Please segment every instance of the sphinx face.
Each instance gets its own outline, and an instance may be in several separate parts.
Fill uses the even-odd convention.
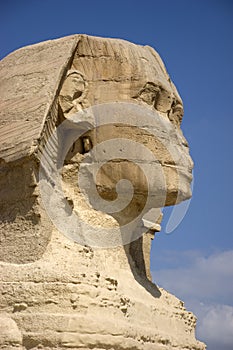
[[[113,41],[97,38],[83,37],[79,44],[70,70],[64,81],[59,98],[64,118],[69,119],[77,113],[91,106],[106,105],[107,109],[96,110],[97,115],[101,114],[105,123],[94,125],[95,116],[90,117],[89,121],[93,126],[92,130],[87,131],[82,138],[73,142],[66,162],[73,162],[78,153],[85,154],[87,160],[82,160],[81,169],[83,178],[82,185],[90,203],[96,209],[103,208],[97,204],[96,196],[92,199],[92,187],[89,183],[93,183],[102,199],[108,201],[115,201],[119,193],[126,203],[128,198],[130,203],[125,208],[111,215],[121,222],[129,220],[143,209],[149,196],[149,208],[173,205],[191,197],[190,184],[193,164],[189,154],[188,145],[180,129],[183,113],[183,107],[181,99],[175,87],[171,81],[159,56],[152,48],[139,46],[123,41]],[[118,182],[125,179],[131,183],[128,189],[125,184],[119,192]],[[64,91],[66,91],[66,100],[69,100],[69,108],[64,107]],[[118,111],[114,103],[125,103],[125,108],[121,106]],[[71,77],[75,77],[82,77],[76,84]],[[110,114],[109,110],[113,102],[113,108]],[[134,194],[131,199],[132,186]],[[68,97],[67,91],[71,93]],[[98,172],[94,170],[97,166]]]

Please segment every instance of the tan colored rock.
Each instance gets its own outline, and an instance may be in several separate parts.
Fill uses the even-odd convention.
[[[11,318],[6,315],[1,315],[0,318],[0,348],[3,349],[11,350],[18,349],[18,350],[22,349],[22,335],[18,328],[16,323]]]
[[[179,300],[150,281],[149,255],[153,229],[159,232],[161,219],[159,209],[163,204],[170,205],[189,198],[192,164],[187,145],[180,128],[183,113],[182,102],[159,56],[152,48],[135,45],[122,40],[97,38],[84,35],[76,35],[19,49],[3,59],[0,66],[1,90],[0,149],[1,269],[1,313],[15,322],[23,336],[22,349],[115,349],[154,350],[171,349],[205,349],[204,345],[195,339],[195,317],[187,311]],[[116,184],[125,177],[134,185],[133,199],[127,204],[132,189],[124,182],[116,197]],[[103,103],[108,123],[96,123],[102,107],[92,107]],[[117,210],[110,213],[107,203],[116,203]],[[57,171],[61,171],[61,187],[57,186]],[[99,193],[107,206],[100,206],[101,200],[96,200]],[[0,337],[0,349],[4,348],[5,336]],[[112,154],[122,154],[117,160],[108,157]],[[107,161],[100,169],[95,180],[95,169]],[[15,337],[6,331],[9,342]],[[93,194],[94,188],[97,184],[97,194]],[[77,185],[77,173],[81,179]],[[126,207],[117,202],[119,198]],[[81,132],[81,136],[77,141],[77,134]],[[148,215],[155,210],[157,214]]]

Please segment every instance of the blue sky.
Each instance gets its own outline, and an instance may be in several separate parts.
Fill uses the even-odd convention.
[[[233,78],[233,0],[176,0],[158,1],[146,0],[142,1],[120,0],[116,1],[42,0],[9,0],[1,1],[0,26],[0,58],[20,47],[41,41],[76,33],[83,33],[100,36],[122,38],[136,43],[151,45],[159,52],[165,63],[169,73],[183,99],[185,111],[182,127],[190,145],[191,153],[195,163],[193,196],[187,214],[177,229],[170,234],[166,234],[165,229],[157,236],[153,244],[151,261],[154,280],[160,285],[172,292],[185,301],[187,306],[198,315],[197,336],[206,342],[209,350],[232,350],[233,342],[233,231],[232,225],[233,173],[232,151],[233,147],[233,90],[232,86]],[[163,225],[164,229],[171,211],[166,210]]]

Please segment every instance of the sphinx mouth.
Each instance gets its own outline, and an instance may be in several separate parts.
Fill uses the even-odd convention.
[[[162,166],[169,168],[176,169],[178,173],[183,175],[188,176],[186,177],[192,181],[193,177],[192,169],[194,168],[190,165],[191,166],[185,166],[169,162],[164,162],[163,161]]]

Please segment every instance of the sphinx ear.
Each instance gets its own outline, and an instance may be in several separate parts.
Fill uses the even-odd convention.
[[[72,70],[68,71],[66,76],[63,82],[59,93],[58,100],[59,106],[64,118],[66,118],[71,115],[76,113],[81,110],[86,106],[84,102],[86,98],[87,94],[88,84],[84,75],[84,74],[77,70]]]

